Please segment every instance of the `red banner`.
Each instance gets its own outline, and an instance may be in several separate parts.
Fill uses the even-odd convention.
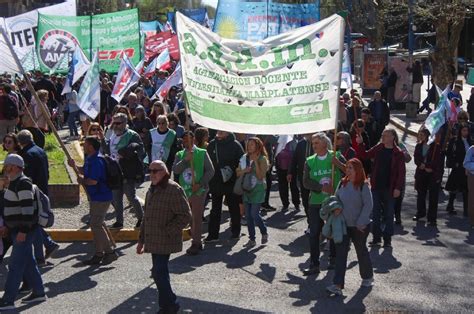
[[[176,60],[180,59],[179,51],[179,47],[177,35],[169,31],[167,32],[161,32],[151,36],[147,36],[145,40],[145,61],[148,62],[167,48],[172,59]]]

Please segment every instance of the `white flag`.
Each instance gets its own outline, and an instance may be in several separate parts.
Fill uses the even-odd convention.
[[[83,112],[93,119],[96,118],[100,111],[100,84],[99,67],[99,63],[98,52],[96,52],[93,58],[91,66],[84,79],[78,94],[78,105]]]

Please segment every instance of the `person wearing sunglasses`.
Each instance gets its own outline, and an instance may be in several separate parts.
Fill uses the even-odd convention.
[[[111,228],[122,229],[124,220],[123,215],[124,210],[123,201],[124,193],[132,205],[137,216],[137,220],[136,228],[140,227],[143,214],[143,209],[136,195],[136,185],[142,183],[144,179],[144,173],[143,162],[145,155],[144,145],[139,135],[127,126],[127,115],[120,113],[116,113],[113,118],[112,125],[113,133],[109,139],[104,139],[105,145],[105,153],[117,160],[118,160],[123,172],[124,181],[121,188],[113,190],[113,205],[115,209],[116,217],[116,221]]]
[[[150,130],[149,135],[150,138],[149,141],[150,144],[148,148],[151,154],[151,161],[160,160],[165,162],[169,170],[171,170],[173,165],[176,153],[179,151],[180,145],[178,145],[178,139],[175,131],[169,128],[169,121],[165,115],[160,115],[157,119],[157,127]]]
[[[151,253],[153,266],[152,269],[152,276],[158,289],[158,294],[159,298],[158,303],[160,308],[159,313],[177,313],[180,307],[176,296],[171,287],[169,269],[168,265],[171,254],[182,251],[183,244],[182,237],[182,229],[188,225],[191,221],[191,213],[189,204],[183,188],[174,181],[170,179],[170,174],[166,165],[163,161],[157,160],[151,163],[149,167],[151,184],[149,190],[147,191],[145,204],[146,208],[143,222],[140,228],[138,243],[136,249],[137,254]]]

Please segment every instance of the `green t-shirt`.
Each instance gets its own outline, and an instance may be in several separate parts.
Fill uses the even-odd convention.
[[[318,182],[321,184],[329,183],[332,179],[332,160],[334,153],[333,151],[328,151],[325,159],[321,160],[315,155],[308,157],[306,161],[310,170],[310,179]],[[322,204],[330,195],[326,193],[322,192],[317,192],[311,191],[309,204]],[[333,185],[334,190],[336,189],[341,179],[341,173],[337,167],[335,167],[335,173]],[[340,152],[336,152],[336,158],[340,158]]]

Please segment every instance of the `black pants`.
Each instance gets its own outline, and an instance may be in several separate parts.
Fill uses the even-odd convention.
[[[324,222],[320,217],[319,213],[322,205],[311,205],[309,208],[309,214],[308,219],[310,232],[309,234],[310,256],[310,266],[320,266],[320,238]],[[337,257],[336,248],[334,241],[329,239],[330,252],[329,257],[331,263]]]
[[[237,195],[232,193],[220,194],[216,193],[212,193],[212,207],[210,212],[210,216],[208,230],[208,237],[212,239],[217,239],[219,236],[219,232],[221,221],[222,207],[224,195],[226,197],[227,203],[229,210],[231,221],[231,228],[232,236],[236,237],[240,235],[241,226],[240,222],[241,218],[240,214],[239,201]]]
[[[355,249],[359,266],[359,272],[362,279],[369,279],[373,277],[373,269],[369,253],[367,248],[366,243],[370,228],[366,227],[363,233],[354,227],[347,227],[347,235],[344,235],[342,243],[335,244],[336,254],[335,272],[333,282],[335,284],[344,286],[345,280],[345,275],[347,267],[347,260],[350,243],[352,241]]]
[[[298,178],[299,183],[299,187],[301,194],[302,206],[303,204],[304,209],[307,219],[308,225],[309,223],[309,217],[308,213],[309,203],[309,199],[310,191],[305,188],[304,188],[302,179]]]
[[[25,129],[29,130],[32,133],[33,139],[36,145],[40,147],[40,148],[44,148],[45,144],[45,136],[43,132],[37,128],[29,127]]]
[[[438,204],[438,198],[440,186],[440,183],[435,182],[431,182],[426,186],[420,187],[417,192],[418,192],[417,197],[417,217],[423,217],[427,215],[426,206],[426,198],[429,192],[429,198],[428,213],[427,218],[428,222],[436,222],[437,218]]]
[[[289,207],[289,195],[288,188],[290,187],[293,205],[298,206],[300,205],[299,191],[296,180],[292,180],[289,185],[287,179],[288,170],[278,169],[277,167],[277,172],[279,192],[280,198],[284,207]]]
[[[272,170],[271,169],[273,168],[270,167],[266,174],[266,192],[265,197],[264,204],[269,204],[269,200],[272,184],[272,173],[271,175]]]
[[[463,191],[462,193],[463,201],[463,211],[465,215],[467,214],[468,202],[468,195],[467,191]],[[448,209],[452,208],[454,211],[454,202],[456,198],[457,193],[455,192],[450,192],[449,194]]]
[[[403,187],[403,189],[399,197],[395,199],[394,212],[396,221],[400,221],[401,223],[401,210],[404,197],[405,192]]]

